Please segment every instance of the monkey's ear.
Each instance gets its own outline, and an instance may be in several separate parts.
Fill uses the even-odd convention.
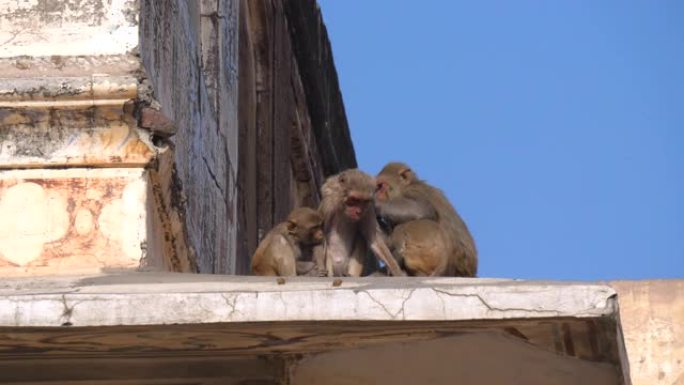
[[[405,168],[400,171],[400,176],[404,182],[408,182],[414,179],[415,176],[410,168]]]
[[[297,226],[295,222],[291,220],[288,220],[287,223],[287,229],[289,234],[294,234]]]

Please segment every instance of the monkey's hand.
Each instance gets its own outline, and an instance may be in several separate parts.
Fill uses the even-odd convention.
[[[438,214],[434,207],[427,201],[420,199],[398,197],[388,201],[376,201],[375,204],[377,213],[392,226],[404,223],[412,220],[421,219],[428,219],[437,220]]]
[[[327,271],[320,268],[313,262],[307,261],[297,261],[296,268],[298,277],[299,276],[322,277],[327,276]]]
[[[317,265],[314,269],[312,269],[308,276],[319,277],[326,277],[329,275],[328,274],[327,270],[319,268]]]

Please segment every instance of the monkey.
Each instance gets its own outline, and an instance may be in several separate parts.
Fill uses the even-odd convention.
[[[318,247],[317,251],[324,250],[315,257],[317,267],[324,263],[328,276],[346,276],[359,277],[363,273],[368,247],[381,260],[386,264],[389,271],[393,276],[401,276],[405,275],[392,255],[384,241],[382,232],[377,221],[372,200],[375,187],[374,179],[369,175],[357,169],[349,169],[327,178],[321,188],[322,199],[319,207],[319,211],[324,219],[325,247]]]
[[[293,209],[285,221],[275,226],[261,241],[252,257],[251,266],[254,275],[271,276],[320,275],[325,271],[319,271],[313,261],[301,261],[302,257],[313,253],[312,248],[324,241],[322,226],[323,220],[318,211],[307,207],[301,207]]]
[[[474,277],[477,273],[478,256],[474,240],[465,223],[443,193],[442,191],[421,180],[406,164],[398,162],[389,162],[376,177],[376,190],[374,194],[374,203],[379,215],[390,229],[388,243],[396,259],[400,261],[410,275],[427,276],[453,276]]]
[[[446,274],[448,267],[448,260],[446,252],[449,248],[449,240],[438,222],[432,219],[414,219],[398,225],[391,231],[388,242],[388,246],[395,257],[403,268],[413,276],[432,276]]]

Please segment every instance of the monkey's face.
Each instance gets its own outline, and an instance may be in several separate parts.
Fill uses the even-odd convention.
[[[301,229],[301,233],[299,236],[301,243],[308,245],[315,245],[319,244],[323,241],[324,235],[322,230],[322,226],[320,223],[309,227]]]
[[[322,223],[318,222],[312,222],[294,223],[290,222],[289,231],[291,235],[295,238],[298,243],[305,245],[315,245],[319,244],[323,241],[324,237],[322,227]]]
[[[391,163],[382,170],[380,174],[376,178],[376,189],[374,195],[375,200],[381,202],[396,198],[402,195],[402,188],[412,183],[416,178],[412,171],[405,165],[396,163]]]
[[[396,178],[380,175],[376,181],[376,189],[374,194],[374,198],[378,201],[383,202],[395,198],[401,194],[400,183]]]
[[[362,195],[351,194],[345,198],[344,203],[344,212],[346,216],[353,221],[358,221],[362,219],[366,211],[370,201],[370,196]]]
[[[374,194],[374,198],[378,201],[385,201],[389,200],[389,196],[391,187],[387,180],[379,178],[378,177],[376,185],[376,190]]]
[[[339,174],[337,178],[337,183],[342,194],[342,207],[345,217],[354,222],[361,220],[368,210],[369,204],[373,198],[374,184],[374,179],[370,176],[356,169],[349,169]]]
[[[324,235],[322,229],[323,220],[320,214],[315,210],[305,207],[301,207],[299,208],[295,208],[288,217],[288,231],[298,242],[307,245],[313,245],[321,243],[324,239]]]

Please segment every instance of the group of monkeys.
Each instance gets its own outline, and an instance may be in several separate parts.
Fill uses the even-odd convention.
[[[305,207],[295,208],[285,221],[275,226],[263,239],[252,257],[251,265],[254,275],[271,276],[304,276],[355,277],[366,275],[419,276],[452,276],[475,277],[477,270],[477,253],[474,241],[466,225],[442,192],[422,180],[404,163],[392,162],[387,164],[375,178],[357,169],[349,169],[328,178],[321,188],[321,202],[318,210]],[[381,268],[375,258],[367,258],[368,248],[385,266]]]

